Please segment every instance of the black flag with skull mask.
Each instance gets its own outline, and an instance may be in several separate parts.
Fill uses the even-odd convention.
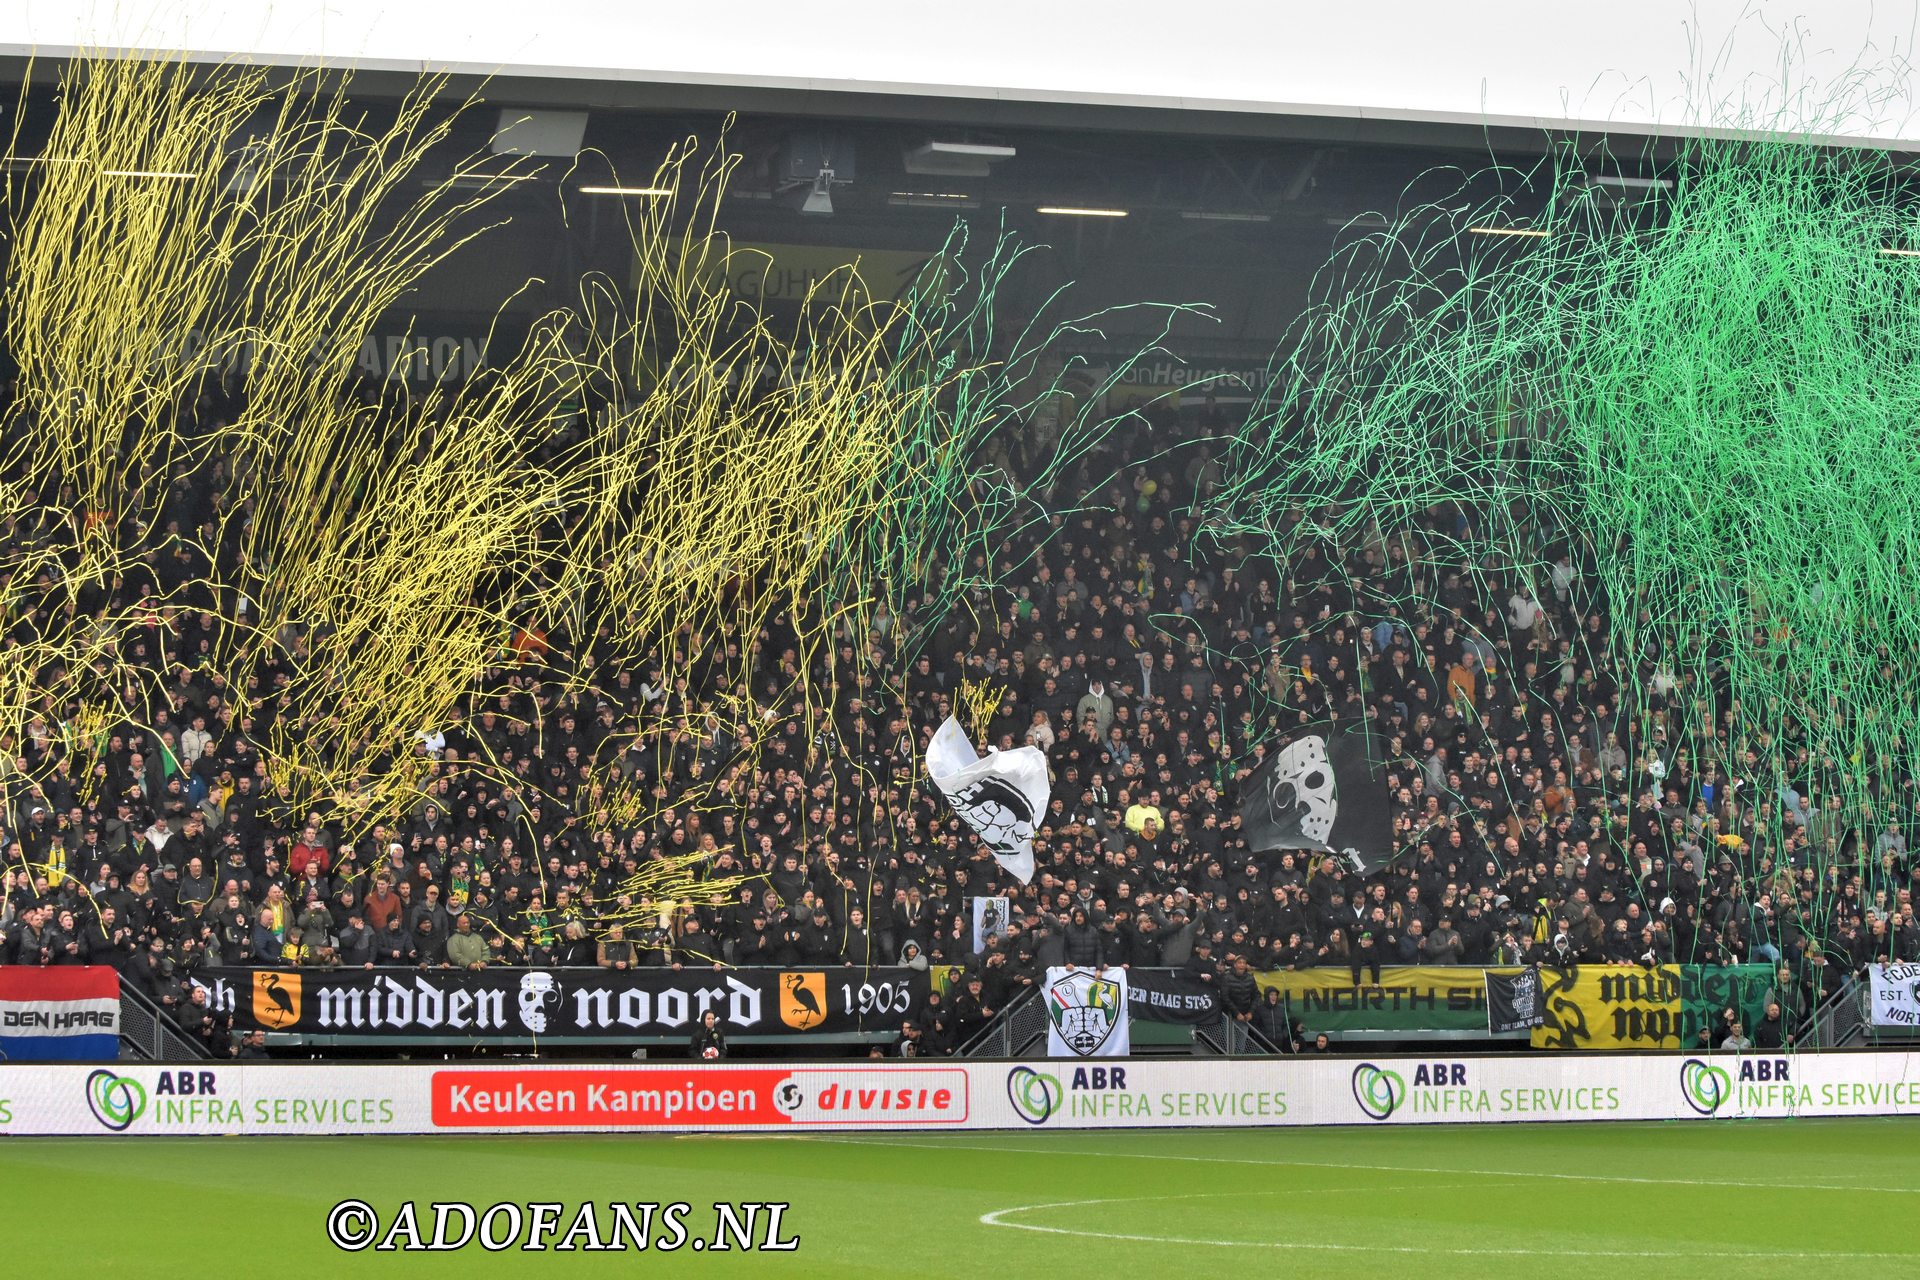
[[[1267,755],[1242,784],[1241,819],[1250,848],[1256,852],[1292,849],[1314,850],[1342,855],[1356,871],[1372,871],[1391,857],[1391,821],[1385,778],[1367,725],[1323,722],[1294,731]]]

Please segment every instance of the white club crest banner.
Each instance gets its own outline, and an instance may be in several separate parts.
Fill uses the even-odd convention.
[[[1872,1024],[1878,1026],[1920,1029],[1920,964],[1869,965],[1872,988]]]
[[[1001,865],[1023,884],[1030,883],[1034,873],[1032,836],[1050,798],[1050,782],[1045,753],[1032,746],[980,756],[957,721],[951,716],[939,727],[926,752],[929,776],[954,810],[992,851]]]
[[[1053,1057],[1122,1057],[1130,1054],[1129,994],[1126,969],[1116,967],[1101,969],[1068,967],[1049,967],[1042,996],[1048,1017],[1048,1056]]]

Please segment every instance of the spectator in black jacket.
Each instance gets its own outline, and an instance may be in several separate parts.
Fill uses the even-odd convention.
[[[848,922],[840,945],[839,958],[844,965],[865,966],[873,963],[873,941],[865,926],[865,912],[856,906],[848,912]]]
[[[421,915],[413,928],[413,962],[424,968],[443,967],[446,963],[445,939],[437,927],[432,915]]]
[[[1282,1052],[1298,1052],[1300,1047],[1281,991],[1277,987],[1267,988],[1255,1011],[1254,1026],[1271,1044]]]
[[[1259,1002],[1259,993],[1256,980],[1246,956],[1236,956],[1220,982],[1220,998],[1228,1015],[1242,1023],[1253,1022]]]
[[[1162,947],[1154,919],[1143,909],[1135,914],[1122,930],[1125,948],[1124,966],[1148,968],[1158,967],[1162,961]]]
[[[404,928],[401,914],[397,912],[389,918],[387,927],[376,936],[374,943],[374,963],[383,967],[410,966],[415,963],[416,954],[414,942]]]
[[[1184,964],[1180,967],[1183,974],[1211,989],[1218,987],[1219,967],[1215,959],[1212,940],[1203,934],[1194,939],[1192,952]]]
[[[724,1032],[718,1021],[717,1016],[711,1009],[702,1014],[700,1023],[694,1028],[691,1037],[690,1054],[693,1058],[710,1060],[724,1057],[726,1053]]]
[[[963,988],[952,1000],[952,1014],[957,1038],[964,1043],[995,1015],[996,1010],[987,1004],[983,998],[984,984],[980,975],[975,974],[967,978]]]
[[[346,926],[340,930],[337,939],[337,951],[339,962],[344,967],[371,968],[374,962],[375,940],[360,911],[354,910],[348,913]]]
[[[1102,943],[1099,929],[1090,922],[1085,908],[1075,907],[1065,930],[1063,940],[1066,964],[1082,967],[1098,967],[1102,959]]]
[[[1780,1006],[1773,1001],[1766,1005],[1763,1017],[1754,1025],[1751,1038],[1754,1048],[1761,1050],[1780,1050],[1793,1047],[1793,1035],[1783,1024]]]

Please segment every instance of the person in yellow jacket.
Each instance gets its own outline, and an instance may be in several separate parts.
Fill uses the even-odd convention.
[[[1147,822],[1151,820],[1158,826],[1164,826],[1164,816],[1156,804],[1148,802],[1155,797],[1150,796],[1136,801],[1128,806],[1124,815],[1124,826],[1132,833],[1139,834]]]
[[[283,962],[291,966],[305,966],[311,964],[314,958],[313,948],[305,942],[303,930],[296,927],[287,931],[286,938],[281,951]]]

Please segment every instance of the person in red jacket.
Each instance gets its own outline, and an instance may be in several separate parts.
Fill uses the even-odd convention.
[[[401,914],[404,906],[402,899],[393,892],[390,878],[383,874],[376,881],[373,893],[368,896],[364,905],[366,920],[376,934],[385,930],[388,920]]]
[[[300,837],[292,846],[288,860],[288,869],[290,876],[297,880],[304,878],[308,864],[317,864],[321,875],[329,874],[331,853],[317,827],[308,824]]]

